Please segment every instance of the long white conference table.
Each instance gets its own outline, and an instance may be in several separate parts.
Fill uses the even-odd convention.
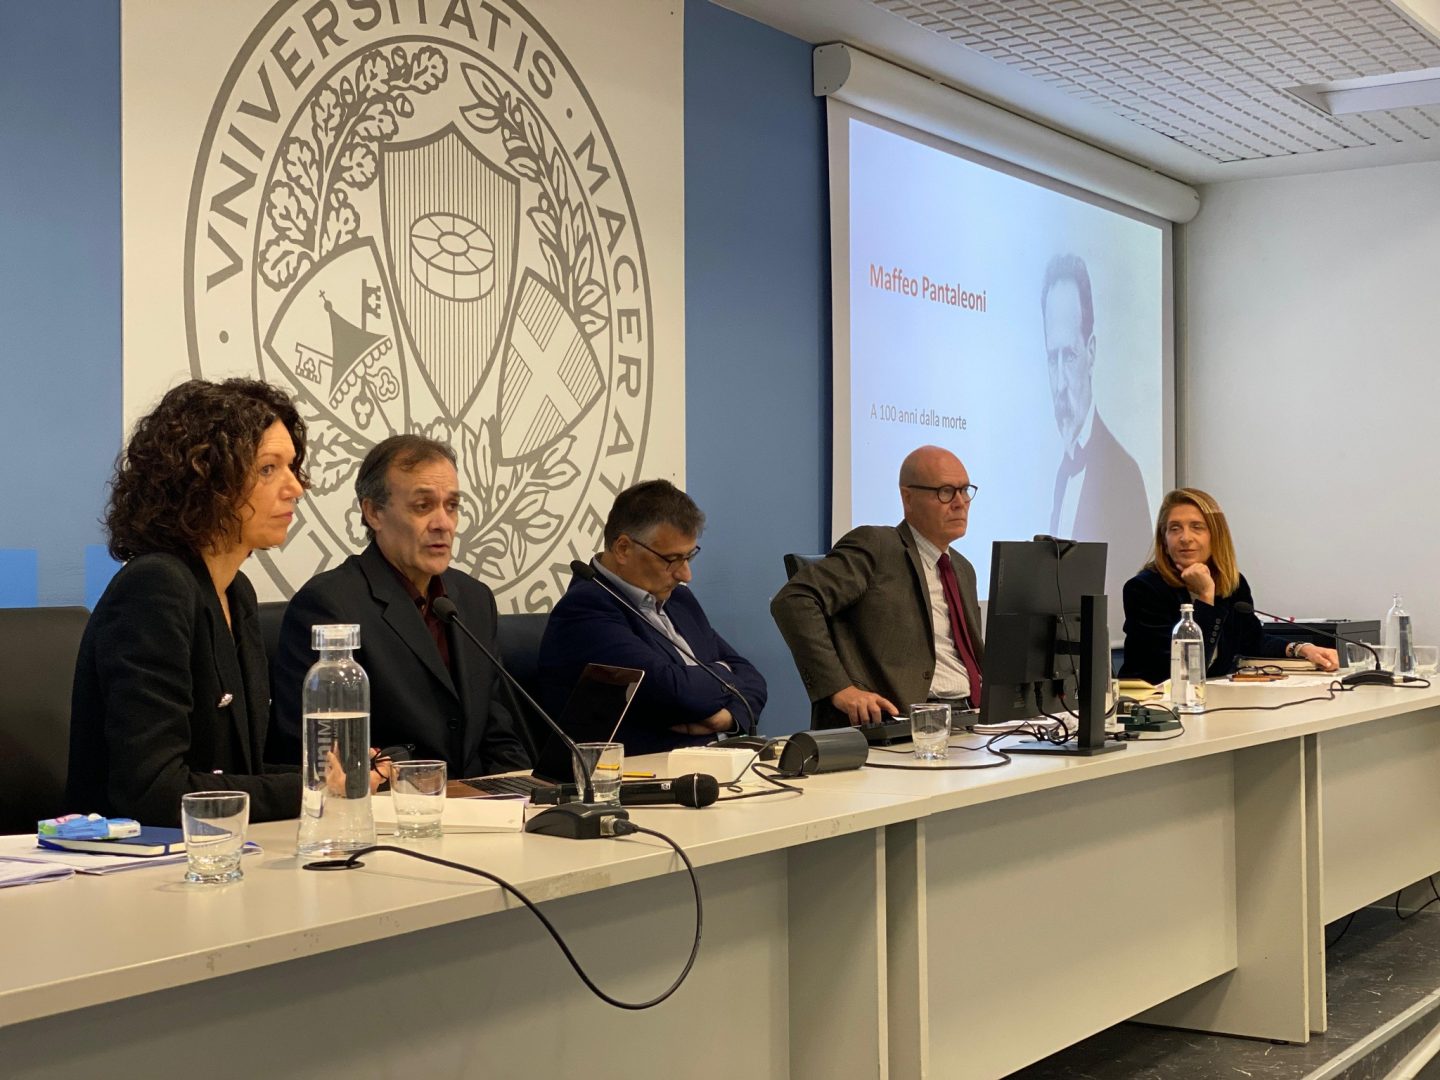
[[[867,769],[804,779],[805,795],[744,800],[700,810],[632,809],[633,820],[671,835],[698,865],[705,904],[704,942],[692,976],[668,1002],[645,1012],[618,1011],[588,994],[530,913],[488,881],[382,852],[367,857],[364,870],[324,874],[299,869],[292,822],[253,827],[265,854],[248,857],[244,882],[212,889],[183,886],[176,865],[0,890],[0,1075],[11,1077],[135,1076],[500,1077],[558,1074],[587,1077],[999,1077],[1123,1019],[1300,1042],[1325,1029],[1324,924],[1440,869],[1440,837],[1430,828],[1440,805],[1440,691],[1364,688],[1331,702],[1192,717],[1183,738],[1140,742],[1097,759],[1018,757],[1002,768],[967,771]],[[629,999],[651,998],[672,981],[689,949],[694,917],[690,884],[674,852],[653,837],[581,842],[523,834],[470,834],[416,843],[417,849],[491,870],[540,901],[602,988]],[[1273,703],[1314,692],[1218,686],[1210,705]],[[876,750],[871,761],[904,764],[910,759]],[[952,765],[983,756],[952,751]]]

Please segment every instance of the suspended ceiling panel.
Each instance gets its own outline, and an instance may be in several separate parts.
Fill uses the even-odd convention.
[[[1288,92],[1293,86],[1440,67],[1440,42],[1385,0],[1263,2],[1259,0],[1054,0],[1050,2],[954,2],[950,0],[870,0],[881,9],[1179,143],[1217,164],[1440,139],[1440,106],[1331,117]]]
[[[1410,108],[1335,118],[1290,94],[1286,88],[1440,67],[1440,0],[1009,0],[712,0],[811,43],[846,43],[1187,182],[1196,183],[1440,159],[1440,107]]]

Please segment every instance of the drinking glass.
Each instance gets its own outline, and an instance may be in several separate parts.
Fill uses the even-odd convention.
[[[1345,646],[1349,670],[1355,672],[1374,670],[1377,653],[1382,670],[1394,672],[1395,650],[1393,646],[1372,645],[1368,646],[1349,641]],[[1369,650],[1374,648],[1374,654]]]
[[[1422,678],[1429,680],[1440,670],[1440,646],[1428,645],[1415,645],[1413,649],[1415,661],[1415,674]]]
[[[392,802],[396,820],[396,836],[402,839],[432,838],[441,836],[447,777],[446,762],[437,760],[416,759],[392,763],[393,777],[391,782]]]
[[[582,742],[577,744],[581,761],[574,764],[576,784],[583,798],[587,775],[593,786],[594,800],[597,804],[620,805],[620,790],[624,761],[624,745],[617,742]]]
[[[910,705],[911,732],[915,759],[924,761],[943,760],[948,757],[948,742],[951,731],[951,705],[942,703],[927,703]]]
[[[240,865],[249,816],[249,794],[245,792],[214,791],[184,794],[181,801],[181,817],[186,846],[187,862],[186,882],[202,884],[218,884],[240,880],[244,876]]]

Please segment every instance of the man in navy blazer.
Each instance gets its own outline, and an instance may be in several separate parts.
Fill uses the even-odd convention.
[[[444,623],[431,611],[434,600],[444,595],[454,602],[463,623],[496,652],[497,606],[490,588],[450,565],[460,496],[454,451],[445,444],[413,434],[384,439],[369,452],[357,473],[356,490],[371,545],[306,583],[287,605],[271,679],[276,728],[295,753],[301,736],[301,687],[316,654],[310,645],[313,624],[360,624],[362,644],[355,657],[369,677],[371,692],[371,744],[378,747],[413,743],[413,757],[446,760],[451,776],[475,776],[530,767],[529,753],[510,707],[512,700],[495,668],[458,628]]]
[[[663,479],[638,483],[618,495],[604,527],[604,550],[591,562],[601,580],[640,612],[630,611],[596,582],[574,577],[549,617],[540,650],[539,669],[543,705],[557,716],[587,663],[634,667],[646,672],[617,736],[628,754],[652,753],[712,741],[717,735],[747,728],[750,714],[743,703],[684,653],[683,645],[741,693],[758,718],[766,699],[766,683],[761,674],[714,630],[688,584],[705,517],[690,497]]]

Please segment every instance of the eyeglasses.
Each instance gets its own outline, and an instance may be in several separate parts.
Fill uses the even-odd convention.
[[[978,492],[978,487],[972,484],[960,485],[944,485],[938,486],[911,484],[906,484],[908,488],[933,492],[940,503],[949,504],[959,495],[967,502],[972,501]]]
[[[632,541],[664,562],[667,568],[672,569],[678,564],[692,562],[702,550],[698,545],[687,553],[666,555],[633,537],[629,537]]]

